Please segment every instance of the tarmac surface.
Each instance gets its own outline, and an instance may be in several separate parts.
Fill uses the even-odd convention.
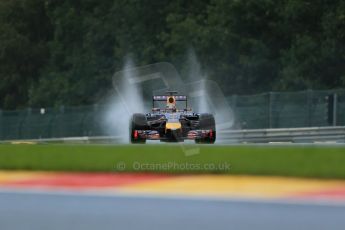
[[[100,229],[104,230],[111,229],[138,229],[142,230],[163,229],[169,230],[184,229],[192,230],[209,229],[263,229],[267,230],[274,229],[311,229],[315,230],[324,229],[341,230],[345,229],[345,206],[295,203],[262,201],[255,202],[247,201],[200,199],[156,197],[101,196],[83,195],[76,193],[63,193],[59,194],[27,192],[11,192],[1,191],[0,196],[0,230],[7,230],[48,229],[53,230],[68,229],[83,230]]]
[[[154,174],[81,173],[11,171],[0,171],[0,230],[26,230],[67,229],[82,230],[95,229],[99,230],[116,229],[138,229],[142,230],[163,229],[186,229],[190,230],[211,229],[253,229],[258,230],[283,229],[324,229],[341,230],[345,229],[345,180],[326,180],[294,178],[254,176],[214,175],[186,175],[174,176]]]

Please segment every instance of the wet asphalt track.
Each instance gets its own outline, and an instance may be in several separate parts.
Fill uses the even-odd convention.
[[[253,229],[258,230],[263,229],[267,230],[286,229],[329,229],[336,230],[345,229],[345,206],[310,205],[304,204],[292,204],[256,202],[175,199],[165,198],[123,197],[119,196],[115,197],[90,196],[23,193],[2,192],[0,194],[0,230],[7,230],[44,230],[66,229],[83,230],[96,229],[100,230],[129,229],[149,230],[158,229],[174,230],[179,229],[197,230],[204,229]]]

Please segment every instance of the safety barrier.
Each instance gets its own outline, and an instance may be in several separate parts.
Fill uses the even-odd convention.
[[[218,140],[217,142],[226,144],[247,143],[275,143],[279,142],[304,143],[327,142],[345,143],[345,126],[332,126],[330,127],[315,127],[301,128],[267,129],[237,130],[230,130],[218,132]],[[18,140],[12,140],[2,141],[2,143],[29,143],[27,144],[34,143],[48,142],[57,143],[104,143],[115,144],[124,143],[125,138],[121,136],[102,136],[90,137],[84,136],[86,137],[53,138],[36,139]]]
[[[0,141],[0,143],[22,144],[26,144],[47,143],[64,143],[83,144],[88,143],[88,144],[92,143],[96,143],[101,144],[101,143],[112,144],[117,144],[125,142],[123,141],[123,137],[119,136],[98,136],[92,137],[85,136],[81,137],[76,137],[56,138],[48,138],[28,139],[10,140],[6,140]]]
[[[223,142],[232,143],[258,143],[281,142],[303,143],[324,142],[345,142],[345,126],[331,126],[329,127],[318,127],[296,128],[289,128],[267,129],[238,130],[234,130],[222,131],[219,135]]]

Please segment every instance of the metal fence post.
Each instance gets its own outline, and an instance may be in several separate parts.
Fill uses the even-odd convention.
[[[336,126],[337,124],[337,95],[338,94],[334,93],[333,108],[333,126]]]
[[[269,128],[272,128],[272,122],[273,110],[272,106],[273,106],[272,100],[272,96],[273,92],[269,92],[268,95],[268,118]]]
[[[47,107],[47,111],[49,115],[51,112],[51,118],[49,119],[48,126],[47,137],[49,138],[53,138],[53,129],[54,123],[56,116],[56,108],[54,109],[52,108],[48,109]]]
[[[232,109],[234,112],[234,113],[236,117],[237,109],[237,95],[232,95],[231,100],[231,105]]]
[[[3,118],[2,114],[3,114],[2,110],[0,108],[0,140],[4,139],[3,134],[3,119],[1,118]]]
[[[310,89],[308,89],[307,91],[307,95],[308,111],[308,126],[311,127],[312,125],[312,105],[313,91]]]
[[[62,121],[63,115],[61,115],[65,113],[65,106],[63,105],[61,105],[59,109],[58,119],[56,119],[56,122],[55,127],[57,128],[58,132],[56,133],[57,137],[61,137],[65,136],[66,128],[63,119]]]
[[[32,114],[32,108],[27,108],[27,112],[26,115],[21,124],[21,132],[22,138],[29,138],[27,139],[33,138],[32,136],[31,127],[30,129],[24,128],[26,127],[24,126],[28,124],[25,124],[27,119],[30,119],[30,117]],[[23,129],[26,130],[24,129],[28,130],[28,134],[27,132],[26,135],[28,135],[29,136],[25,136],[25,132],[24,133]]]

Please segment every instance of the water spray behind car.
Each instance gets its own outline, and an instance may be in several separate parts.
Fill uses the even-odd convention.
[[[234,119],[235,119],[233,111],[229,105],[218,84],[215,82],[207,79],[207,74],[202,68],[193,49],[189,49],[188,56],[188,81],[190,82],[187,87],[190,89],[190,96],[195,111],[197,111],[200,113],[213,113],[215,117],[216,125],[218,132],[218,139],[217,143],[222,142],[222,131],[231,129],[234,124]]]
[[[110,110],[106,113],[105,126],[110,135],[120,136],[124,143],[128,143],[129,129],[128,120],[133,120],[133,116],[136,112],[142,114],[142,119],[136,118],[143,121],[138,123],[147,123],[148,127],[154,123],[148,120],[155,118],[149,114],[154,113],[154,104],[151,109],[146,103],[154,100],[154,95],[164,95],[164,102],[168,99],[166,96],[168,91],[177,91],[179,96],[171,95],[178,101],[185,102],[185,108],[177,106],[176,109],[186,109],[185,112],[176,111],[180,118],[181,127],[187,119],[189,125],[191,125],[193,119],[214,120],[213,113],[216,121],[217,130],[229,129],[233,123],[233,117],[232,112],[224,97],[217,83],[206,78],[206,74],[203,73],[194,52],[190,52],[188,62],[188,81],[183,81],[174,66],[169,63],[157,63],[145,66],[135,67],[130,59],[127,59],[126,64],[124,69],[114,74],[113,80],[113,84],[116,91],[116,96]],[[140,125],[130,132],[143,133],[142,137],[146,140],[145,135],[152,137],[158,133],[151,132],[145,125]],[[163,123],[164,131],[159,132],[159,138],[162,139],[167,130]],[[165,119],[167,121],[172,121],[166,117],[170,117],[170,113],[165,112]],[[184,138],[188,135],[184,126]],[[203,131],[208,132],[216,127]],[[160,108],[164,109],[165,105]],[[161,114],[164,115],[163,109]]]
[[[135,84],[135,79],[136,71],[135,66],[131,58],[127,58],[124,67],[123,71],[115,73],[114,79],[117,79],[116,85],[114,82],[114,87],[117,92],[113,99],[111,104],[109,108],[105,113],[104,123],[104,127],[109,135],[120,137],[121,143],[128,143],[129,129],[127,128],[128,124],[128,118],[134,113],[144,113],[144,101],[142,97],[141,89],[138,84]]]

